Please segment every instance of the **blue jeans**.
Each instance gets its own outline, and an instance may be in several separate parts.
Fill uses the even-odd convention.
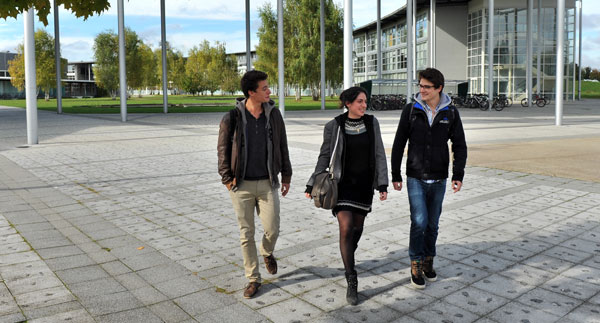
[[[437,182],[429,184],[422,180],[410,177],[407,177],[407,188],[410,206],[411,218],[411,223],[409,249],[409,254],[410,260],[421,260],[427,256],[436,256],[436,251],[435,247],[438,234],[438,229],[439,219],[442,209],[442,204],[446,188],[446,178]]]

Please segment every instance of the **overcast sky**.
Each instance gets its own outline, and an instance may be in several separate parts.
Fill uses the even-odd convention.
[[[189,49],[204,40],[225,42],[228,53],[245,51],[245,0],[220,0],[208,1],[188,0],[172,0],[167,2],[166,14],[167,32],[167,40],[186,55]],[[104,31],[117,29],[117,4],[115,0],[111,0],[111,9],[99,16],[90,18],[86,21],[76,18],[69,12],[60,8],[60,33],[62,56],[70,61],[93,60],[92,46],[95,35]],[[160,35],[160,2],[156,0],[125,0],[125,24],[135,30],[145,42],[154,48],[159,47]],[[584,0],[583,65],[600,68],[600,1]],[[23,24],[22,15],[17,18],[0,19],[0,51],[16,52],[16,48],[23,40]],[[376,11],[375,0],[353,0],[353,24],[358,27],[376,19]],[[256,34],[260,22],[257,15],[258,8],[268,2],[276,9],[276,0],[251,0],[251,46],[254,48],[258,41]],[[405,3],[405,1],[391,0],[382,0],[382,16],[392,12]],[[54,34],[53,16],[49,15],[49,26],[45,27],[36,20],[36,28],[45,28],[50,34]],[[333,0],[342,7],[343,0]]]

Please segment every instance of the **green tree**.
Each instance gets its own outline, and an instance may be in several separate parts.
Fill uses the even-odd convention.
[[[11,17],[15,18],[24,11],[33,6],[40,20],[44,25],[48,25],[47,17],[50,12],[51,7],[50,0],[16,0],[12,1],[4,0],[0,2],[0,18],[4,18]],[[108,9],[110,6],[109,0],[57,0],[58,5],[63,5],[65,9],[70,10],[79,18],[83,17],[85,19],[95,14],[99,14]]]
[[[159,84],[159,80],[156,73],[158,62],[156,57],[150,47],[143,43],[141,43],[139,49],[140,58],[142,63],[140,67],[141,69],[141,85],[139,89],[141,98],[141,90],[145,88],[155,88]]]
[[[166,42],[167,58],[167,71],[168,87],[176,93],[183,88],[183,80],[185,76],[185,61],[181,52],[172,48],[168,42]],[[156,75],[159,86],[162,88],[162,49],[158,47],[154,52],[157,62]]]
[[[284,3],[284,37],[285,73],[286,83],[291,84],[297,88],[297,99],[302,89],[310,89],[314,100],[319,100],[320,76],[320,0],[289,0]],[[325,17],[326,77],[331,84],[336,85],[341,83],[343,75],[342,65],[343,61],[343,11],[331,0],[325,0]],[[258,61],[254,64],[257,68],[265,71],[276,80],[277,70],[277,26],[276,13],[268,3],[259,9],[261,24],[258,31],[259,41],[257,51]]]
[[[240,90],[240,86],[241,76],[237,69],[237,58],[233,55],[229,55],[226,57],[225,68],[222,76],[221,89],[223,93],[229,93],[233,95],[236,91]]]
[[[118,36],[112,31],[110,30],[97,35],[94,40],[94,55],[95,63],[93,68],[95,77],[95,81],[98,86],[105,89],[110,95],[113,100],[116,99],[116,94],[119,87],[119,74],[118,51]]]
[[[594,68],[594,69],[591,70],[589,78],[593,80],[599,80],[600,82],[600,72],[599,70]]]
[[[592,68],[588,66],[588,67],[583,68],[582,73],[582,79],[589,79],[590,77],[590,73],[591,75]]]
[[[94,56],[96,63],[94,67],[94,72],[96,76],[96,83],[110,93],[114,100],[116,96],[116,91],[119,87],[118,39],[118,35],[111,30],[96,35],[94,42]],[[125,29],[126,76],[128,89],[137,89],[141,88],[144,81],[144,63],[140,48],[143,44],[136,32],[127,27]]]
[[[205,76],[204,72],[206,64],[206,61],[202,52],[199,47],[194,46],[189,52],[185,68],[185,74],[183,82],[183,87],[185,91],[190,93],[194,95],[199,92],[204,92]]]
[[[50,96],[50,90],[56,88],[56,70],[54,44],[54,38],[43,29],[38,29],[34,34],[36,66],[36,87],[40,90],[44,91],[46,101],[48,101]],[[14,59],[9,62],[9,72],[11,75],[11,84],[21,91],[24,89],[25,83],[24,58],[24,47],[22,43],[18,47],[18,54]],[[67,61],[61,58],[62,73],[61,78],[65,78]]]

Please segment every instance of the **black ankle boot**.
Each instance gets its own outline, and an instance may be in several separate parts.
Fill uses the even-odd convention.
[[[357,284],[358,284],[356,271],[351,272],[353,273],[345,273],[346,278],[348,287],[347,288],[347,293],[346,297],[347,301],[350,305],[357,305],[358,303]]]

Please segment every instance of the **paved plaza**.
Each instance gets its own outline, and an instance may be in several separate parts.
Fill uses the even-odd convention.
[[[120,122],[120,115],[63,115],[39,110],[39,145],[26,146],[25,110],[0,106],[0,322],[424,322],[571,322],[600,322],[600,180],[598,142],[600,135],[600,100],[565,104],[564,127],[554,127],[554,108],[508,108],[500,113],[460,109],[470,150],[463,190],[457,194],[447,193],[441,220],[436,267],[440,278],[422,290],[411,289],[409,278],[408,239],[410,220],[406,191],[391,191],[387,201],[375,201],[357,252],[360,305],[348,306],[345,299],[346,284],[339,250],[337,221],[329,211],[316,209],[303,193],[318,156],[324,124],[340,111],[311,111],[285,112],[293,173],[290,194],[281,200],[281,233],[275,250],[280,272],[270,276],[260,261],[264,283],[256,297],[247,301],[242,295],[245,284],[237,223],[227,193],[217,173],[216,141],[221,113],[191,114],[130,114],[128,123]],[[399,111],[373,112],[380,122],[388,159],[398,122]]]

